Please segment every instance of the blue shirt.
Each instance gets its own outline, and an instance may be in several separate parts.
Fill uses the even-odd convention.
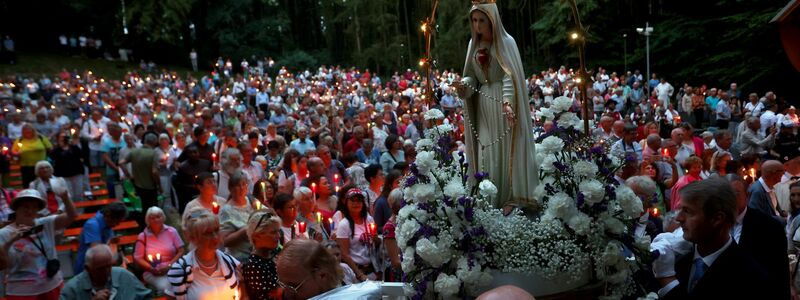
[[[267,105],[269,101],[269,94],[263,91],[256,93],[256,103],[257,105],[261,105],[262,104]]]
[[[374,149],[373,149],[368,158],[363,149],[364,148],[359,148],[356,152],[356,157],[359,162],[369,164],[379,164],[380,160],[381,153],[378,151]]]
[[[109,137],[103,139],[103,142],[100,151],[109,154],[109,159],[113,162],[118,162],[120,158],[119,155],[121,150],[127,146],[125,142],[121,137],[118,143],[116,143]],[[116,176],[119,170],[113,169],[106,165],[106,175],[112,175]]]
[[[273,115],[270,119],[270,122],[276,125],[281,125],[285,122],[287,118],[286,115],[283,114],[279,115],[275,114],[277,115]]]
[[[717,103],[721,100],[717,97],[708,96],[705,100],[706,104],[710,106],[711,110],[716,110]]]
[[[303,155],[308,151],[314,151],[316,148],[314,142],[307,138],[302,141],[304,142],[301,142],[299,138],[294,140],[290,143],[290,148],[291,148],[297,151],[302,155]]]
[[[107,243],[114,235],[112,228],[106,225],[102,212],[98,211],[93,218],[86,221],[79,237],[79,246],[77,255],[73,270],[76,275],[83,271],[84,265],[85,253],[90,248],[92,243]]]

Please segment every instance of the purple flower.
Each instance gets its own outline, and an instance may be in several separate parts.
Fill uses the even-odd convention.
[[[577,203],[576,203],[579,208],[583,206],[585,202],[585,196],[583,192],[578,192],[576,197]]]
[[[484,179],[488,178],[489,174],[486,172],[477,172],[474,176],[478,182],[482,181]]]
[[[417,183],[417,177],[413,175],[409,175],[406,179],[406,187],[409,187]]]
[[[473,221],[474,215],[474,209],[470,206],[469,206],[464,209],[464,217],[466,221],[471,222]]]

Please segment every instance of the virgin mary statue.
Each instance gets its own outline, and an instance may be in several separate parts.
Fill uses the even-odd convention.
[[[538,169],[536,165],[534,143],[527,96],[528,92],[520,56],[516,42],[504,29],[494,0],[473,0],[470,14],[471,34],[461,83],[456,85],[464,102],[465,110],[465,139],[470,172],[486,172],[491,180],[497,187],[498,193],[494,202],[495,208],[510,205],[530,206],[534,204],[533,192],[538,182]]]

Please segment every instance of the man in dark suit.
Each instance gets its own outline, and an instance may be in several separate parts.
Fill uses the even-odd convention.
[[[740,248],[730,234],[731,230],[736,222],[737,211],[736,198],[729,182],[722,178],[711,178],[689,184],[680,191],[682,198],[681,209],[676,218],[684,232],[683,238],[688,241],[694,243],[694,251],[678,259],[677,264],[670,245],[662,243],[651,243],[651,248],[661,254],[653,263],[654,274],[663,288],[657,292],[662,299],[774,299],[768,289],[766,272],[748,255]]]
[[[777,220],[783,225],[785,225],[785,221],[784,217],[787,212],[779,207],[777,197],[773,189],[775,185],[780,182],[784,172],[784,166],[778,161],[774,160],[764,161],[761,167],[761,178],[752,183],[748,191],[750,195],[748,203],[748,207],[754,210],[757,210],[769,216],[773,216]]]
[[[787,244],[784,227],[780,223],[770,216],[766,215],[759,211],[747,208],[747,194],[745,190],[746,184],[738,175],[729,174],[725,176],[730,182],[737,199],[737,219],[731,231],[731,235],[743,251],[755,260],[767,273],[770,286],[767,290],[774,291],[775,297],[769,299],[789,299],[790,296],[788,258],[786,254]]]

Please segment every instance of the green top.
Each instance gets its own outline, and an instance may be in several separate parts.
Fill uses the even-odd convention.
[[[20,166],[30,167],[34,167],[37,162],[47,159],[47,151],[53,148],[53,146],[47,137],[39,135],[31,139],[20,138],[14,141],[12,151],[19,153],[20,161]]]
[[[134,185],[139,188],[152,190],[157,188],[153,177],[153,172],[157,171],[159,162],[159,158],[154,149],[145,147],[141,147],[129,152],[125,159],[125,160],[131,163],[132,174]]]

